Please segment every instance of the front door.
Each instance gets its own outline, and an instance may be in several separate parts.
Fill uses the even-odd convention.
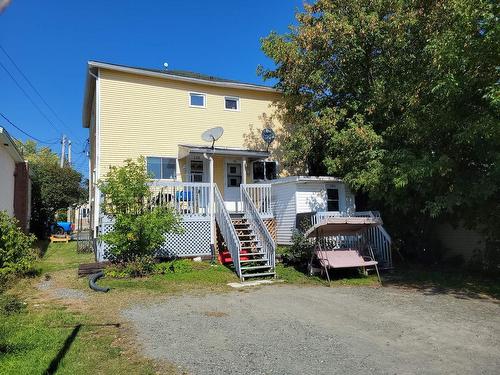
[[[225,177],[224,196],[224,200],[226,204],[226,208],[231,212],[238,212],[241,205],[240,200],[240,186],[242,182],[242,174],[243,170],[241,161],[227,161],[225,164]]]

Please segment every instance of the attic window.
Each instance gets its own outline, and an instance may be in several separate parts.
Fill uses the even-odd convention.
[[[239,97],[227,97],[226,95],[225,100],[225,109],[228,110],[235,111],[239,111],[240,109]]]
[[[205,108],[206,106],[206,95],[202,93],[189,93],[190,97],[189,99],[189,103],[190,107]]]

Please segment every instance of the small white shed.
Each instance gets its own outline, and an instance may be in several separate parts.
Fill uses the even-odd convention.
[[[342,180],[334,177],[321,176],[317,177],[313,176],[292,176],[272,181],[272,209],[277,225],[277,244],[288,245],[292,243],[292,232],[296,228],[297,214],[317,212],[338,212],[342,214],[350,214],[355,211],[355,199],[352,193]]]

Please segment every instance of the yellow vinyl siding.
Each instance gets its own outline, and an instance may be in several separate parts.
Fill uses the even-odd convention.
[[[222,126],[225,131],[221,139],[217,142],[217,146],[244,147],[244,134],[249,132],[250,127],[263,128],[262,114],[270,115],[272,111],[271,103],[278,98],[278,93],[263,92],[241,89],[214,87],[100,69],[100,166],[101,175],[111,165],[118,165],[128,158],[135,158],[140,155],[151,156],[177,157],[179,144],[206,144],[201,139],[201,133],[207,129],[216,126]],[[189,92],[206,93],[206,108],[193,108],[189,106]],[[229,111],[224,109],[224,96],[235,96],[240,98],[240,111]],[[223,159],[215,162],[216,180],[222,178],[220,186],[223,186]],[[183,176],[185,172],[180,168]]]

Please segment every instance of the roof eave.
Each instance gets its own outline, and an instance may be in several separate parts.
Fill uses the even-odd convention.
[[[7,130],[2,127],[0,127],[0,137],[2,141],[2,146],[6,144],[6,150],[15,162],[24,162],[24,159],[21,153],[17,147],[14,141],[10,135],[7,131]]]
[[[91,72],[92,68],[89,62],[87,67],[85,89],[84,94],[84,98],[82,110],[82,127],[86,128],[90,128],[90,121],[92,108],[92,104],[95,93],[96,80],[92,74],[97,74],[97,69],[95,69],[95,72]]]
[[[179,147],[184,149],[184,153],[180,153],[180,155],[186,155],[190,153],[208,153],[216,155],[236,156],[240,156],[258,159],[261,159],[269,157],[270,153],[266,151],[250,150],[246,149],[218,148],[213,149],[209,147],[185,144],[180,144]]]

